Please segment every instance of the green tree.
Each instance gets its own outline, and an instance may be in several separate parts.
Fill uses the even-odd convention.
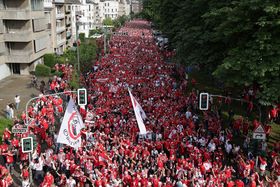
[[[107,19],[106,17],[103,21],[103,25],[110,26],[114,25],[113,24],[113,20],[109,17]]]
[[[280,64],[280,40],[279,36],[280,28],[280,5],[278,1],[272,0],[263,1],[261,0],[238,0],[232,1],[228,0],[224,1],[214,0],[197,0],[193,1],[189,0],[184,1],[174,0],[144,0],[144,9],[141,16],[153,21],[157,27],[161,29],[168,36],[171,43],[176,49],[176,55],[178,62],[188,65],[198,65],[228,85],[241,87],[253,85],[260,87],[258,97],[261,104],[271,104],[279,101],[280,76],[279,72]]]
[[[44,57],[44,64],[49,67],[52,68],[53,68],[56,62],[56,59],[54,58],[56,58],[54,54],[45,54]]]

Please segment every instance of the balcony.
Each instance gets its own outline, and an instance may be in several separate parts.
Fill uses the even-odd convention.
[[[24,52],[19,53],[15,52],[11,52],[8,56],[7,54],[7,63],[30,63],[32,60],[31,56],[33,52],[32,50],[27,50],[23,53]]]
[[[3,54],[5,51],[5,46],[4,42],[1,42],[0,45],[0,54]]]
[[[51,27],[51,23],[48,23],[47,25],[47,29],[49,29],[50,31]]]
[[[57,3],[65,3],[65,0],[55,0],[52,2]]]
[[[5,9],[0,11],[0,15],[1,19],[16,20],[27,20],[31,19],[31,12],[30,10],[14,9]]]
[[[66,39],[60,39],[62,40],[57,40],[57,46],[60,46],[65,44],[66,43]]]
[[[49,9],[53,8],[52,7],[52,2],[50,1],[44,1],[44,8]]]
[[[82,15],[82,11],[76,11],[75,14],[77,16],[81,16]]]
[[[64,19],[65,18],[65,14],[63,13],[56,13],[56,19]]]
[[[66,30],[66,27],[64,26],[60,26],[62,27],[57,27],[56,30],[57,33],[60,33]]]
[[[66,34],[66,38],[69,39],[71,38],[72,34],[69,30]]]
[[[65,12],[66,15],[67,13],[67,15],[71,13],[71,10],[67,9]]]
[[[32,32],[30,31],[16,31],[18,32],[13,32],[5,33],[4,36],[4,40],[7,42],[30,42],[32,39]]]

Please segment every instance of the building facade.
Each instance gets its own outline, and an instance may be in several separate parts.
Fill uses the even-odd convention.
[[[48,37],[46,31],[47,26],[45,17],[44,16],[44,11],[43,0],[1,0],[0,3],[0,80],[10,75],[15,74],[27,75],[34,70],[36,65],[43,62],[43,56],[47,51],[47,43]]]
[[[142,1],[140,0],[132,0],[131,3],[131,12],[133,12],[135,14],[140,13],[142,11],[143,7]]]
[[[54,25],[53,30],[52,28],[52,33],[54,37],[53,40],[53,45],[55,53],[59,55],[63,54],[63,53],[66,49],[66,30],[65,11],[65,0],[53,0],[54,6],[54,14],[52,22]]]
[[[131,4],[130,0],[119,0],[119,9],[118,16],[124,16],[122,15],[129,16],[131,12]]]

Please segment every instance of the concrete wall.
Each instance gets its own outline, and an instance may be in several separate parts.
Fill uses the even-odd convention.
[[[23,75],[29,75],[29,64],[25,63],[21,63],[20,66],[20,74]]]
[[[6,77],[10,76],[11,74],[10,70],[9,65],[5,64],[0,64],[0,80],[4,79]]]

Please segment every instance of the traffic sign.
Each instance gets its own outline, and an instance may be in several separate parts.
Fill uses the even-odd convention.
[[[266,134],[264,128],[263,129],[262,125],[259,125],[253,132],[253,139],[265,140],[266,138]]]
[[[22,152],[25,153],[29,153],[33,152],[33,138],[31,137],[25,137],[27,138],[22,138],[21,141]]]
[[[25,133],[29,130],[26,128],[12,128],[12,133],[18,133],[23,134],[21,133]]]
[[[265,131],[263,127],[261,126],[263,125],[259,125],[255,130],[252,131],[255,133],[265,133]]]
[[[78,105],[83,106],[87,105],[87,90],[84,88],[79,89],[77,90],[78,96]]]
[[[208,110],[209,102],[209,94],[207,93],[200,93],[199,102],[199,109],[202,110]]]
[[[253,133],[253,139],[265,140],[266,138],[266,134],[264,133]]]

